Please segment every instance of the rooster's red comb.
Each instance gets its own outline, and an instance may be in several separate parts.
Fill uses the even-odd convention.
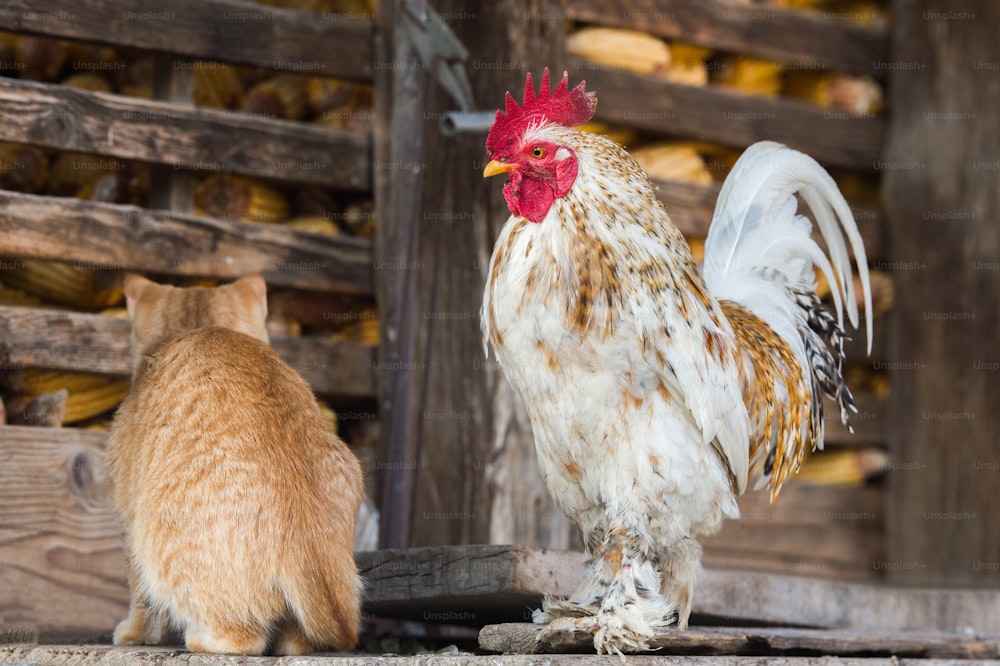
[[[520,106],[508,90],[506,94],[504,110],[497,110],[496,118],[487,138],[486,146],[490,154],[500,150],[506,145],[514,142],[527,126],[531,124],[548,122],[566,126],[575,126],[589,121],[595,113],[597,102],[595,93],[585,91],[585,82],[581,81],[572,91],[568,87],[568,74],[564,72],[563,77],[554,91],[551,90],[549,69],[545,67],[537,96],[534,90],[533,79],[530,72],[526,75],[523,102]]]

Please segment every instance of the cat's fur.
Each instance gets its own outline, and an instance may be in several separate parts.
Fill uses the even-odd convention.
[[[114,502],[123,524],[131,590],[130,615],[114,630],[114,644],[158,643],[169,623],[183,632],[188,650],[236,654],[301,654],[321,649],[348,650],[356,645],[360,611],[360,579],[353,558],[354,525],[364,489],[359,461],[328,426],[307,383],[270,348],[266,331],[266,286],[258,274],[218,288],[174,288],[131,275],[125,281],[134,368],[132,391],[115,416],[106,453]]]

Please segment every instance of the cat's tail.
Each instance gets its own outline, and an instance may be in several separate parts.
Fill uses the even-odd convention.
[[[356,646],[358,639],[362,582],[350,550],[335,554],[329,552],[330,544],[315,544],[318,556],[292,565],[292,569],[286,572],[286,581],[282,587],[288,606],[309,642],[317,649],[351,650]]]

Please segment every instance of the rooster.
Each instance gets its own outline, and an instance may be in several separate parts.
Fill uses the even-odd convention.
[[[611,139],[572,128],[593,118],[597,98],[582,83],[570,90],[566,74],[553,91],[546,68],[537,95],[529,72],[520,106],[509,92],[487,136],[485,176],[508,174],[503,194],[512,214],[503,227],[492,254],[481,314],[486,353],[492,346],[507,378],[522,397],[530,417],[540,471],[557,506],[580,525],[589,561],[583,584],[569,599],[546,598],[533,619],[553,631],[568,624],[591,631],[598,654],[645,650],[658,629],[687,627],[701,554],[698,538],[718,532],[724,518],[738,518],[737,498],[753,479],[775,499],[784,480],[798,469],[807,448],[823,446],[823,396],[834,398],[844,424],[856,406],[844,380],[844,310],[855,330],[859,320],[848,242],[857,267],[867,313],[872,309],[866,254],[850,210],[829,174],[812,158],[774,142],[759,142],[745,151],[723,185],[706,241],[703,265],[699,268],[684,237],[671,221],[642,168]],[[832,287],[835,317],[816,296],[814,267],[824,273]],[[811,237],[812,223],[798,212],[797,194],[810,209],[826,245],[825,253]],[[870,315],[866,320],[869,352],[872,336]]]

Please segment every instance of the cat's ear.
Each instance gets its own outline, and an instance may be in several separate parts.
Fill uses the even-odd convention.
[[[256,305],[259,309],[262,320],[267,318],[267,293],[266,284],[263,277],[258,273],[254,273],[243,277],[232,284],[240,290],[240,292],[250,305]]]
[[[132,320],[134,316],[136,304],[146,290],[151,286],[155,286],[155,283],[137,274],[127,274],[124,279],[124,294],[126,298],[126,306],[129,319]]]

